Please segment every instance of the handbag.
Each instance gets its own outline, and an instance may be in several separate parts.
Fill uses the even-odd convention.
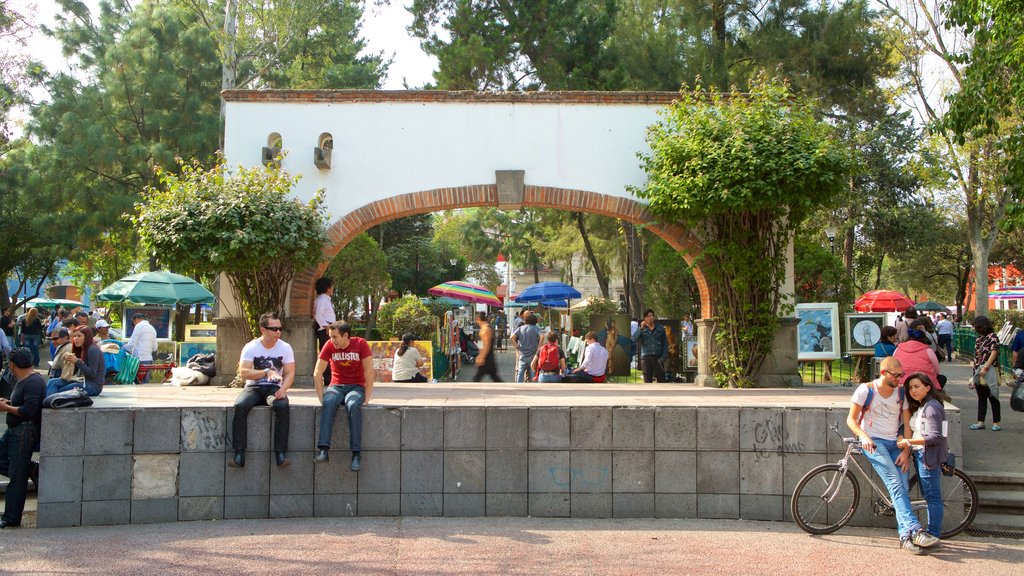
[[[956,463],[956,456],[953,452],[949,452],[947,458],[946,462],[941,465],[942,475],[951,477],[953,476]]]
[[[85,380],[84,376],[80,374],[76,375],[76,363],[72,363],[65,361],[62,365],[62,369],[60,378],[68,382],[84,382]]]
[[[113,381],[119,384],[129,384],[134,383],[136,375],[138,371],[140,363],[137,357],[130,355],[126,355],[121,364],[120,369],[113,378]]]
[[[1011,394],[1010,402],[1011,410],[1019,412],[1024,412],[1024,381],[1018,378],[1016,386]]]

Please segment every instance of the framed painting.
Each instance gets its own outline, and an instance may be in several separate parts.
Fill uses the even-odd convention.
[[[208,342],[182,342],[179,347],[178,362],[180,366],[184,366],[188,359],[197,354],[216,353],[216,344]]]
[[[845,335],[846,349],[850,355],[873,355],[875,348],[881,337],[881,328],[886,325],[886,317],[884,313],[850,313],[845,316]]]
[[[167,339],[171,337],[171,308],[167,307],[128,307],[124,309],[124,323],[125,327],[124,334],[125,339],[130,338],[134,329],[134,325],[132,319],[135,313],[142,313],[146,316],[149,323],[153,326],[156,331],[158,339]]]
[[[606,374],[610,376],[630,376],[632,354],[631,356],[632,342],[630,336],[630,316],[625,314],[596,314],[589,317],[590,330],[596,333],[598,343],[605,347],[609,352],[609,364]]]
[[[796,304],[796,315],[799,320],[798,329],[798,360],[802,361],[821,360],[834,360],[840,358],[840,346],[836,346],[839,335],[838,303],[812,303],[810,304]]]

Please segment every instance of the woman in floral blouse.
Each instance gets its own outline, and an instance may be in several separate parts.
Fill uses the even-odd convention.
[[[975,389],[978,397],[978,421],[969,427],[972,431],[984,429],[988,403],[992,404],[993,420],[992,431],[1000,431],[1000,403],[998,397],[999,390],[998,373],[999,367],[998,362],[999,342],[991,321],[985,316],[977,316],[973,322],[973,326],[978,335],[974,363],[974,376],[971,381],[971,387]]]

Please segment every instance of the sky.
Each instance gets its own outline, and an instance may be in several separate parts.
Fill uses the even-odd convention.
[[[436,58],[429,56],[420,49],[418,40],[411,37],[405,29],[412,21],[412,16],[405,8],[405,4],[411,4],[411,0],[393,0],[389,5],[375,6],[373,2],[366,2],[362,31],[362,36],[368,43],[366,51],[370,53],[384,52],[384,58],[394,57],[383,89],[402,89],[406,83],[411,88],[418,88],[431,80],[433,72],[437,67]],[[61,56],[59,44],[38,32],[30,38],[26,50],[52,70],[66,69],[66,60]],[[9,5],[17,11],[28,16],[33,23],[52,24],[57,8],[56,4],[48,0],[8,0]],[[99,0],[86,0],[95,14]]]

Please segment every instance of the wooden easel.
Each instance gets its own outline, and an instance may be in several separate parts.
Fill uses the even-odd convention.
[[[856,359],[851,377],[851,383],[856,384],[871,380],[870,374],[871,360],[873,353],[861,352],[855,353],[851,352],[851,356],[854,356]]]

